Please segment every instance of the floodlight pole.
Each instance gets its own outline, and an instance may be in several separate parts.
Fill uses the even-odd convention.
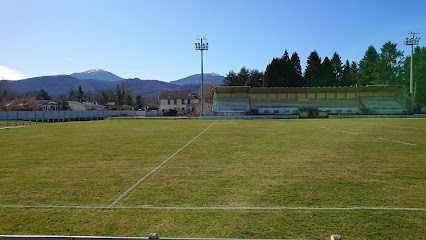
[[[203,40],[208,40],[205,38],[201,38],[196,40],[200,40],[200,43],[195,43],[196,49],[201,51],[201,115],[199,116],[204,116],[204,99],[203,88],[204,90],[203,81],[203,52],[204,50],[208,50],[208,43],[203,43]]]
[[[412,34],[412,36],[411,38],[407,37],[405,43],[405,45],[411,45],[411,57],[410,76],[410,102],[411,100],[410,107],[410,114],[414,114],[414,99],[413,80],[413,53],[414,45],[418,45],[419,43],[420,37],[415,37],[416,34],[420,34],[418,33],[411,32],[407,34]]]

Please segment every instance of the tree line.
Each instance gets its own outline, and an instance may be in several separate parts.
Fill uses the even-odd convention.
[[[109,103],[114,103],[108,108],[119,110],[129,110],[133,109],[137,110],[142,109],[154,100],[152,99],[146,98],[139,94],[134,94],[130,85],[124,81],[119,84],[117,84],[115,89],[94,91],[90,90],[84,91],[81,85],[76,88],[73,86],[69,88],[66,95],[64,95],[53,97],[44,89],[30,91],[24,94],[20,94],[8,87],[7,82],[5,81],[0,81],[0,110],[4,111],[21,110],[27,110],[28,111],[37,110],[39,105],[39,100],[52,100],[58,103],[61,110],[69,110],[68,101],[76,101],[81,103],[86,102],[94,102],[100,105],[106,105]]]
[[[343,63],[340,55],[336,51],[331,58],[326,57],[322,60],[317,51],[313,51],[308,55],[305,71],[302,72],[299,55],[295,52],[290,56],[286,49],[281,58],[273,58],[266,68],[264,72],[254,69],[248,69],[244,67],[236,74],[232,69],[225,77],[222,85],[227,86],[275,87],[316,87],[349,86],[384,85],[404,85],[409,87],[410,62],[411,58],[410,56],[405,57],[403,51],[398,50],[397,44],[390,41],[382,45],[379,52],[373,46],[369,46],[360,62],[352,61],[347,60]],[[413,55],[414,63],[415,97],[418,106],[426,103],[426,47],[416,47]]]

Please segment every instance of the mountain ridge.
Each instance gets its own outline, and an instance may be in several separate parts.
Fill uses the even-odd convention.
[[[102,69],[90,69],[88,70],[83,72],[75,73],[70,74],[70,76],[74,77],[80,80],[85,79],[103,80],[112,81],[120,81],[125,79],[123,78],[118,76],[108,71],[106,71]]]
[[[201,74],[194,74],[189,76],[178,80],[172,81],[170,83],[179,85],[194,84],[201,84]],[[203,75],[203,79],[204,83],[209,82],[213,83],[217,85],[221,85],[223,81],[224,77],[216,73],[204,73]]]
[[[146,97],[157,97],[160,91],[180,91],[199,90],[201,82],[201,74],[195,74],[175,81],[167,82],[156,80],[142,80],[138,78],[124,79],[118,81],[94,79],[79,79],[72,74],[70,75],[42,76],[13,81],[4,80],[10,88],[21,94],[31,91],[44,89],[52,96],[67,96],[71,88],[77,88],[80,84],[85,92],[90,91],[110,90],[116,88],[116,85],[123,81],[129,85],[133,90],[134,94],[140,94]],[[216,74],[204,74],[204,83],[211,82],[216,84],[223,79],[223,76]],[[86,71],[100,72],[95,69]],[[100,70],[104,72],[108,71]]]

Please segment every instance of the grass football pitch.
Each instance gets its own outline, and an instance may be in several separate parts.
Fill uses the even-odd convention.
[[[0,130],[0,235],[65,235],[146,236],[151,232],[158,232],[161,237],[304,239],[329,239],[331,234],[339,234],[345,239],[423,239],[426,233],[426,119],[318,119],[312,120],[116,120],[44,124],[33,124],[29,127]]]

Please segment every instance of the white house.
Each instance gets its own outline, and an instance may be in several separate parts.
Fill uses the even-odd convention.
[[[39,109],[43,110],[44,111],[59,110],[60,107],[58,103],[52,100],[37,100]]]
[[[98,103],[86,102],[81,103],[74,101],[68,101],[69,107],[70,105],[71,110],[76,111],[81,111],[98,110],[104,110],[105,106],[101,105],[96,104]]]
[[[192,112],[190,113],[196,112],[196,108],[199,102],[198,95],[198,91],[160,91],[158,99],[159,99],[159,111],[165,112],[172,109],[178,111],[178,113],[185,113]]]

